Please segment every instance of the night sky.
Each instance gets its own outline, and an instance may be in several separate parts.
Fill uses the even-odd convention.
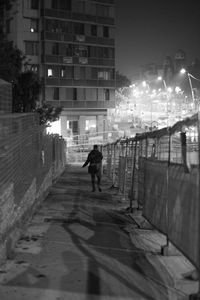
[[[141,65],[151,63],[161,64],[166,56],[169,55],[173,58],[175,53],[179,48],[186,52],[187,62],[191,63],[196,56],[200,59],[200,0],[170,0],[166,1],[162,0],[116,0],[116,70],[132,79],[134,75],[138,73]]]

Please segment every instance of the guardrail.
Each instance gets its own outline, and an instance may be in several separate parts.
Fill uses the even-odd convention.
[[[199,193],[200,173],[199,155],[200,143],[200,115],[197,114],[193,116],[177,123],[173,127],[169,127],[154,131],[141,134],[137,134],[134,138],[126,139],[120,139],[113,143],[106,144],[102,147],[103,155],[106,160],[105,171],[112,181],[113,185],[118,187],[125,197],[129,197],[130,201],[130,209],[133,210],[133,201],[136,201],[136,205],[138,209],[142,209],[142,214],[153,226],[166,235],[168,244],[169,241],[177,247],[199,270],[200,266],[200,197]]]

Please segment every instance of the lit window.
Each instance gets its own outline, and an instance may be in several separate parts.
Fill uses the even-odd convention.
[[[50,68],[48,68],[48,77],[52,77],[53,75],[53,70]]]
[[[30,19],[30,32],[34,33],[32,32],[38,32],[38,20],[36,19]]]
[[[107,80],[109,80],[109,72],[107,71],[99,71],[98,74],[98,79]]]

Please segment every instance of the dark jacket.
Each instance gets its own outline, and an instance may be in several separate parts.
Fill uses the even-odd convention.
[[[100,164],[103,158],[103,157],[102,153],[98,150],[97,149],[93,149],[88,155],[86,162],[84,163],[82,167],[84,167],[88,165],[90,162],[90,165],[96,164]]]

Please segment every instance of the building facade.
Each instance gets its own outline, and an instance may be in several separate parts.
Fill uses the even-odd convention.
[[[6,12],[5,24],[7,36],[26,55],[27,59],[26,68],[31,69],[39,74],[43,81],[42,101],[53,106],[62,106],[63,110],[59,123],[61,134],[67,138],[73,136],[104,132],[106,131],[107,117],[107,109],[115,107],[115,7],[114,0],[24,0],[22,1],[16,0],[14,4],[10,10]]]

